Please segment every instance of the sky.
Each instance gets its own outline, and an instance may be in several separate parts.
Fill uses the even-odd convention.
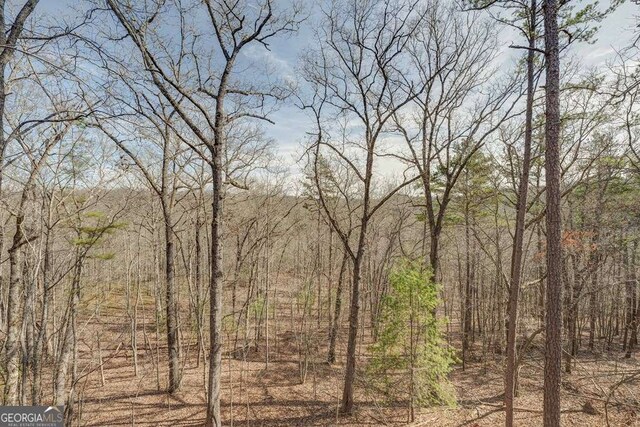
[[[628,0],[604,20],[593,44],[573,45],[571,54],[581,62],[585,69],[601,66],[614,59],[617,50],[629,45],[638,22],[637,18],[640,14],[640,5]],[[300,56],[313,42],[313,29],[320,25],[314,17],[318,12],[313,7],[318,7],[318,2],[310,5],[312,9],[311,18],[304,22],[299,32],[288,37],[273,40],[268,51],[260,47],[254,47],[246,52],[247,55],[256,56],[270,63],[273,68],[284,75],[297,79],[297,66]],[[293,105],[284,105],[271,116],[276,125],[267,125],[265,131],[275,142],[278,157],[293,166],[301,156],[305,133],[313,128],[307,115]],[[69,14],[79,5],[81,0],[41,0],[37,10],[41,13],[57,16]],[[523,51],[516,51],[507,47],[511,44],[519,44],[515,34],[508,31],[501,31],[500,38],[503,49],[503,63],[509,64],[509,59],[504,60],[504,56],[522,55]],[[608,7],[608,1],[600,2],[600,7]]]
[[[572,55],[576,58],[587,68],[602,66],[615,58],[616,50],[629,46],[638,21],[637,17],[640,13],[640,6],[631,1],[626,1],[601,23],[601,27],[593,44],[579,44],[572,47]],[[304,113],[291,106],[284,106],[272,117],[277,125],[267,128],[267,133],[277,141],[278,151],[284,156],[289,156],[292,161],[297,161],[301,155],[305,133],[310,130],[312,125]],[[313,34],[311,30],[316,23],[308,22],[297,35],[285,40],[280,40],[273,44],[272,49],[268,54],[273,62],[281,64],[283,70],[295,73],[296,66],[299,56],[313,41]],[[507,47],[511,44],[519,44],[515,34],[511,34],[507,31],[503,31],[499,37],[504,37],[504,55],[523,55],[523,50],[516,51]],[[608,7],[609,1],[600,3],[600,7]]]

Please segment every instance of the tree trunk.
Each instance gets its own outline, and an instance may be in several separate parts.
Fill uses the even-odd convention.
[[[173,393],[179,389],[181,380],[180,375],[179,353],[178,332],[178,309],[175,284],[174,249],[173,226],[170,209],[167,205],[167,201],[163,200],[162,205],[164,220],[165,248],[165,255],[166,259],[165,266],[166,296],[167,336],[169,366],[169,377],[168,392]]]
[[[356,371],[356,348],[357,342],[360,301],[361,268],[365,253],[366,237],[369,221],[370,197],[373,163],[373,151],[371,148],[367,155],[363,201],[363,210],[360,225],[357,250],[353,260],[353,270],[351,300],[349,319],[349,335],[348,339],[346,368],[341,410],[345,414],[351,414],[353,409],[353,397],[354,383]]]
[[[338,284],[336,292],[336,297],[332,323],[330,328],[329,341],[328,357],[327,359],[329,364],[335,363],[335,352],[336,342],[340,324],[339,325],[341,310],[344,280],[348,259],[348,255],[345,251],[343,258],[338,279]]]
[[[517,375],[517,368],[516,364],[517,356],[516,342],[517,332],[518,302],[521,282],[523,249],[525,226],[525,219],[527,208],[527,199],[531,161],[532,128],[533,116],[533,107],[535,87],[534,76],[534,52],[536,41],[535,33],[537,6],[536,0],[531,0],[530,9],[530,19],[529,48],[527,59],[527,92],[525,126],[523,162],[517,197],[516,227],[513,242],[511,265],[508,310],[507,351],[507,363],[505,377],[505,427],[513,427],[514,407],[514,398],[516,393]]]
[[[20,358],[20,345],[19,340],[22,327],[21,304],[22,299],[20,298],[22,282],[20,275],[20,248],[23,239],[22,230],[24,217],[20,214],[16,219],[16,231],[13,238],[13,243],[9,251],[9,262],[10,266],[7,311],[7,336],[5,344],[6,366],[5,370],[6,376],[4,404],[10,406],[18,405],[18,386],[20,370],[19,364]]]
[[[546,258],[547,266],[546,336],[545,349],[544,403],[544,427],[560,427],[560,400],[562,341],[562,256],[561,237],[560,143],[559,139],[560,125],[559,94],[560,64],[559,55],[557,14],[558,4],[557,0],[544,0],[544,7],[546,75],[545,149],[546,210],[547,248]]]
[[[463,371],[466,367],[466,363],[469,346],[469,339],[472,328],[473,307],[472,302],[471,264],[470,257],[470,241],[469,200],[467,199],[464,205],[465,229],[465,279],[463,297],[464,300],[462,318],[463,318],[462,351],[462,363]],[[465,171],[465,177],[467,188],[468,190],[468,171]],[[467,193],[466,198],[470,197]]]
[[[45,237],[43,260],[42,275],[43,287],[42,304],[40,312],[40,327],[37,332],[34,347],[34,358],[32,364],[33,383],[32,386],[32,401],[34,405],[40,405],[42,396],[42,365],[44,357],[43,350],[47,334],[48,310],[51,296],[49,287],[51,286],[50,282],[52,273],[51,253],[52,237],[52,228],[49,228],[50,220],[50,216]]]
[[[640,323],[640,298],[638,298],[637,289],[638,286],[636,274],[636,262],[638,241],[636,241],[632,246],[632,253],[630,257],[630,261],[628,282],[630,282],[632,287],[631,292],[631,306],[632,310],[628,341],[626,348],[625,358],[630,358],[634,348],[637,344],[638,334],[638,330]]]
[[[364,252],[364,234],[366,230],[366,221],[363,221],[360,232],[361,233],[358,251],[353,262],[353,271],[351,300],[349,318],[349,332],[347,350],[347,354],[346,369],[341,411],[345,414],[351,414],[353,409],[353,395],[356,365],[356,350],[360,302],[361,265]]]
[[[206,427],[222,427],[220,402],[221,386],[221,368],[222,337],[221,330],[223,273],[222,269],[223,255],[223,205],[224,193],[223,184],[224,164],[223,166],[225,148],[224,133],[225,116],[224,109],[224,100],[227,81],[233,62],[229,61],[222,75],[216,106],[216,123],[213,144],[210,148],[212,159],[211,163],[213,183],[212,206],[211,241],[210,253],[211,259],[211,271],[209,288],[210,296],[210,311],[209,315],[210,331],[209,367]]]
[[[76,264],[74,270],[69,301],[66,312],[66,319],[64,327],[64,335],[60,337],[59,356],[57,363],[54,381],[54,405],[59,406],[68,404],[69,397],[72,393],[68,393],[66,386],[66,381],[69,371],[70,363],[73,356],[75,345],[75,327],[77,307],[79,300],[79,288],[80,278],[82,274],[82,267],[83,261],[80,253],[80,249],[76,249]]]

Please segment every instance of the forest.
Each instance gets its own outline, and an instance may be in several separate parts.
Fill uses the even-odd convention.
[[[281,0],[0,0],[0,377],[3,411],[36,406],[61,413],[56,424],[0,422],[8,426],[501,426],[640,426],[640,11],[636,1],[617,0]]]

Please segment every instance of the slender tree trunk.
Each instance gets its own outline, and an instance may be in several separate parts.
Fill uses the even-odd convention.
[[[336,297],[332,323],[330,328],[329,341],[328,357],[327,359],[329,364],[335,363],[335,350],[337,337],[339,329],[339,323],[341,311],[343,288],[348,258],[348,255],[345,250],[341,264],[336,293]]]
[[[64,326],[64,335],[59,338],[61,342],[54,380],[54,403],[56,406],[68,404],[69,396],[66,386],[66,381],[71,363],[75,346],[74,342],[75,336],[75,322],[77,307],[79,300],[79,284],[82,273],[83,260],[81,258],[80,249],[76,248],[76,264],[74,270],[71,287],[71,293],[67,307]]]
[[[21,261],[20,252],[20,248],[23,243],[23,225],[24,217],[21,212],[16,219],[16,230],[14,234],[12,245],[9,250],[9,283],[7,307],[7,336],[5,344],[6,368],[6,380],[4,392],[4,399],[5,405],[13,406],[18,404],[18,387],[20,371],[19,363],[20,361],[20,332],[22,328],[21,302],[23,298],[20,298],[22,283],[20,275],[20,267]]]
[[[195,244],[195,270],[194,274],[195,278],[194,282],[196,294],[195,296],[196,300],[196,320],[198,332],[198,367],[201,353],[203,357],[203,363],[206,359],[204,352],[204,344],[203,327],[204,323],[203,314],[203,306],[201,294],[202,291],[201,286],[202,281],[201,277],[202,273],[201,263],[202,255],[202,249],[200,237],[200,229],[202,225],[200,222],[200,212],[198,207],[196,210],[196,227],[194,236]]]
[[[20,372],[20,352],[21,346],[20,341],[23,329],[25,312],[21,306],[22,301],[21,294],[23,286],[21,252],[29,237],[25,235],[25,216],[26,206],[34,179],[53,144],[54,138],[45,145],[45,151],[42,156],[33,167],[23,188],[15,219],[15,229],[9,253],[9,263],[10,267],[7,309],[7,336],[5,344],[5,353],[6,360],[5,364],[6,380],[4,392],[4,400],[6,405],[16,405],[18,401],[19,375],[27,375],[27,372]]]
[[[5,91],[5,75],[6,65],[0,63],[0,129],[4,129],[4,109],[6,96]],[[0,132],[0,199],[3,195],[4,167],[5,162],[4,160],[6,148],[6,142],[4,132]],[[7,319],[8,309],[4,304],[4,297],[3,292],[0,292],[0,330],[6,330],[7,326],[5,323]],[[0,224],[0,257],[4,254],[5,229],[4,224]],[[5,289],[4,283],[3,270],[0,265],[0,291]],[[5,38],[4,27],[4,22],[0,22],[3,26],[0,30],[0,41],[4,46]],[[2,21],[4,21],[4,7],[0,5],[2,17]]]
[[[46,232],[43,253],[42,279],[43,285],[42,305],[40,311],[40,327],[36,334],[34,346],[34,359],[32,365],[33,382],[32,387],[32,401],[34,405],[40,404],[42,396],[42,365],[44,357],[43,350],[47,334],[48,311],[50,300],[50,285],[52,266],[51,260],[52,230],[49,225],[51,221],[49,206],[49,219]]]
[[[360,302],[361,265],[364,252],[364,239],[363,235],[366,230],[366,223],[364,220],[360,230],[361,234],[359,248],[353,263],[353,273],[352,284],[351,301],[349,317],[349,332],[347,350],[347,355],[345,381],[343,392],[341,411],[345,414],[351,414],[353,409],[353,395],[356,365],[356,351]]]
[[[346,414],[351,414],[353,409],[353,397],[354,383],[356,371],[356,352],[360,303],[361,268],[365,253],[366,237],[370,218],[369,213],[370,205],[372,173],[373,167],[373,148],[368,151],[366,165],[363,201],[363,208],[359,231],[357,250],[353,262],[353,270],[351,300],[349,319],[349,335],[348,339],[346,368],[341,411]]]
[[[178,332],[178,311],[175,281],[175,271],[174,260],[175,256],[174,249],[173,224],[170,209],[167,205],[166,200],[162,200],[162,206],[164,221],[165,247],[165,259],[166,303],[167,331],[168,354],[169,360],[169,377],[168,392],[173,393],[179,389],[181,380],[180,375]]]
[[[437,225],[431,229],[429,257],[429,264],[432,270],[433,280],[437,282],[438,267],[439,255],[439,247],[440,227]]]
[[[224,129],[226,119],[224,107],[224,101],[229,74],[233,66],[233,60],[229,60],[221,77],[217,99],[213,145],[210,148],[212,159],[211,163],[213,183],[212,206],[211,241],[210,251],[211,261],[211,271],[209,288],[210,298],[210,310],[209,317],[210,329],[209,370],[206,427],[222,427],[220,402],[221,386],[221,371],[222,335],[221,331],[223,274],[222,268],[223,256],[223,207],[224,191],[223,187],[224,175],[224,156],[225,152]]]
[[[598,261],[599,257],[595,257],[595,265],[591,273],[591,282],[589,298],[589,319],[590,323],[589,334],[589,348],[592,352],[594,349],[595,338],[596,330],[597,308],[596,306],[597,298],[598,274]]]
[[[210,312],[209,316],[210,330],[209,369],[208,386],[207,417],[206,426],[217,427],[222,426],[220,409],[221,345],[221,316],[222,280],[223,276],[222,269],[222,183],[221,156],[216,156],[212,168],[214,183],[212,210],[211,248],[212,272],[210,279]]]
[[[2,194],[6,150],[8,142],[5,137],[4,116],[7,91],[5,77],[8,65],[14,53],[17,42],[24,29],[25,23],[34,10],[40,0],[27,0],[21,6],[13,22],[8,22],[5,9],[6,5],[4,0],[0,1],[0,198]],[[16,363],[18,337],[15,330],[15,324],[9,324],[9,320],[15,323],[20,321],[20,314],[10,311],[16,309],[17,300],[11,301],[12,292],[18,292],[18,288],[12,287],[10,270],[8,297],[6,311],[6,318],[3,310],[2,299],[0,294],[0,329],[6,330],[7,336],[5,347],[7,360],[5,368],[12,364]],[[17,365],[14,373],[7,371],[4,397],[6,404],[11,404],[5,399],[15,400],[9,396],[17,392],[13,383],[18,381]],[[5,232],[4,226],[0,226],[0,257],[3,253]],[[1,267],[0,269],[0,287],[3,282]],[[19,272],[13,278],[18,279]],[[11,247],[8,252],[11,258]],[[1,324],[6,320],[6,325]],[[20,286],[16,281],[15,285]]]
[[[637,288],[638,286],[636,274],[636,262],[638,242],[636,241],[632,246],[632,252],[630,258],[629,275],[628,280],[631,284],[632,287],[631,292],[631,305],[632,311],[631,316],[631,320],[629,328],[629,335],[626,349],[625,358],[630,358],[634,348],[637,344],[638,334],[638,330],[640,323],[640,298],[638,298]]]
[[[30,273],[35,271],[34,265],[28,257],[28,253],[25,250],[23,254],[22,273],[23,280],[25,284],[24,289],[24,312],[22,340],[23,340],[22,347],[23,351],[22,356],[22,379],[20,405],[27,405],[29,396],[29,374],[32,373],[32,365],[35,358],[34,348],[35,336],[36,312],[37,276]],[[29,234],[34,233],[31,229]]]
[[[529,49],[527,57],[527,92],[525,126],[523,162],[517,197],[516,227],[513,242],[511,264],[508,311],[507,350],[507,362],[505,377],[505,427],[513,427],[514,411],[514,398],[516,393],[517,373],[517,350],[516,346],[518,311],[518,302],[521,283],[524,234],[525,230],[525,219],[527,208],[527,200],[531,159],[533,110],[534,94],[535,90],[534,73],[535,60],[534,51],[536,43],[536,36],[535,32],[537,7],[536,0],[531,0],[530,7],[530,22]]]
[[[465,230],[465,277],[463,297],[463,311],[462,315],[463,321],[463,326],[462,330],[463,334],[462,345],[462,363],[463,371],[466,367],[466,363],[469,346],[469,340],[472,328],[472,319],[473,315],[472,308],[472,285],[471,270],[470,237],[469,200],[467,199],[464,204]],[[465,183],[468,191],[468,171],[465,171]],[[467,193],[466,198],[470,197]]]
[[[560,396],[562,349],[562,261],[561,232],[560,145],[559,136],[560,128],[559,91],[560,69],[557,14],[558,4],[557,0],[544,0],[546,78],[545,167],[546,195],[547,204],[546,209],[547,247],[546,255],[547,265],[546,335],[545,350],[544,407],[544,427],[560,427]]]

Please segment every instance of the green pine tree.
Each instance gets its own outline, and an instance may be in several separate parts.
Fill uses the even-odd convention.
[[[453,350],[448,347],[442,332],[442,321],[437,320],[434,315],[435,310],[439,303],[439,286],[433,282],[431,272],[419,262],[403,260],[389,274],[390,292],[384,299],[379,338],[372,348],[373,357],[368,367],[368,372],[373,383],[390,397],[408,401],[412,420],[414,406],[445,405],[455,405],[455,397],[453,388],[447,377],[456,361]]]

